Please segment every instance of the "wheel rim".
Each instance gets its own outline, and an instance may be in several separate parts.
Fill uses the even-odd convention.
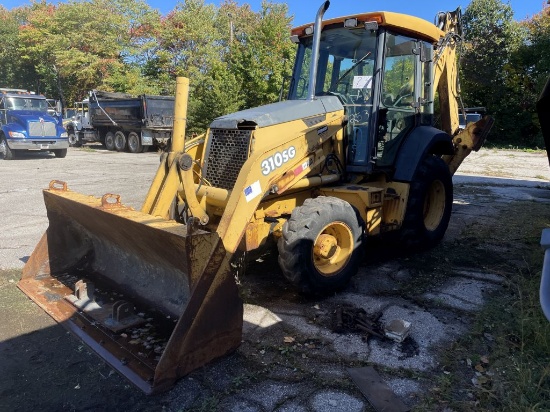
[[[126,142],[125,141],[125,137],[121,132],[117,132],[115,135],[114,141],[115,145],[115,148],[120,151],[121,150],[124,148]]]
[[[424,202],[424,224],[427,230],[434,231],[440,224],[445,211],[446,196],[443,182],[439,180],[433,181],[428,190]]]
[[[110,150],[114,149],[114,135],[111,133],[107,133],[105,137],[105,143],[106,147]]]
[[[128,136],[128,146],[130,150],[130,151],[134,152],[138,151],[139,145],[139,137],[135,132],[131,132]]]
[[[354,241],[351,229],[344,222],[333,222],[324,227],[320,234],[316,237],[313,247],[313,263],[318,272],[322,275],[328,277],[337,275],[348,263],[353,253]]]
[[[6,143],[4,139],[0,140],[0,154],[3,156],[1,157],[5,157],[6,153]]]
[[[73,145],[77,143],[76,135],[74,133],[70,133],[68,137],[69,142],[72,146]]]

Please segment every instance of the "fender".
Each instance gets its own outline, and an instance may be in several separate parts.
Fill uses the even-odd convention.
[[[451,155],[454,154],[454,148],[451,136],[444,132],[436,128],[429,126],[419,126],[412,130],[408,137],[405,140],[399,151],[395,164],[394,181],[411,182],[418,165],[422,160],[426,154],[438,154],[442,155],[447,154]]]

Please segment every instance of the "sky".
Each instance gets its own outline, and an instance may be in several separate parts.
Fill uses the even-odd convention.
[[[332,0],[331,5],[326,13],[324,18],[330,18],[371,11],[393,11],[413,15],[432,22],[437,12],[455,10],[459,5],[464,11],[469,3],[468,0],[388,0],[382,1]],[[313,22],[317,11],[322,4],[322,0],[288,0],[289,14],[294,16],[293,27],[308,23]],[[541,11],[546,3],[546,0],[511,0],[507,2],[513,7],[515,20],[522,20]],[[177,1],[159,0],[146,0],[150,6],[159,10],[162,14],[166,14],[175,8]],[[25,1],[17,0],[0,0],[0,4],[9,9],[19,6],[30,4],[30,0]],[[237,0],[239,4],[249,3],[253,11],[258,11],[262,0]],[[205,0],[206,3],[213,3],[219,6],[219,1]],[[57,1],[47,0],[56,4]],[[279,0],[271,0],[275,3]],[[360,6],[361,2],[365,6]]]

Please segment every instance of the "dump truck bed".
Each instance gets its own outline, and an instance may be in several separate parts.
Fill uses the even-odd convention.
[[[174,98],[169,96],[141,95],[137,97],[132,97],[125,94],[115,93],[95,92],[90,101],[90,122],[93,127],[106,127],[113,126],[114,123],[120,127],[135,128],[140,128],[144,126],[151,128],[170,128],[173,126],[174,104]]]

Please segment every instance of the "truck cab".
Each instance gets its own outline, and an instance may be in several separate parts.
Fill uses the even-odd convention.
[[[473,108],[464,108],[460,110],[458,115],[459,117],[459,129],[464,130],[469,123],[474,123],[480,120],[486,112],[486,109],[483,107],[475,107]]]
[[[0,157],[5,160],[13,160],[19,151],[44,151],[53,152],[55,156],[61,158],[65,157],[69,146],[67,134],[60,120],[48,113],[48,103],[46,98],[21,89],[12,89],[0,88]]]

